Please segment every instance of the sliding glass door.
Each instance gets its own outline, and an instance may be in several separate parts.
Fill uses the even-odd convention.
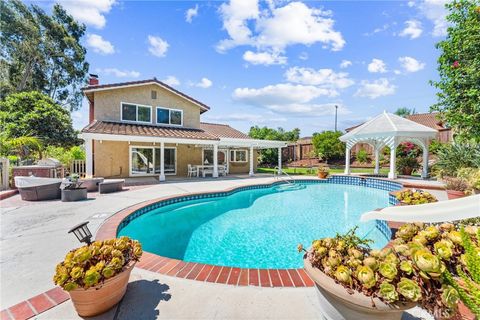
[[[136,176],[160,174],[160,148],[154,147],[130,147],[130,176]],[[176,148],[170,147],[164,147],[164,173],[173,175],[176,174]]]

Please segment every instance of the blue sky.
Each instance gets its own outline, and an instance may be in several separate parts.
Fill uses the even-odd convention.
[[[86,0],[82,1],[61,1],[68,12],[87,25],[87,35],[84,40],[91,72],[99,74],[101,83],[122,82],[156,77],[210,106],[211,110],[202,116],[203,121],[227,123],[243,131],[256,124],[289,129],[300,127],[302,136],[334,128],[334,105],[339,105],[339,128],[343,129],[367,119],[385,110],[394,112],[398,107],[414,108],[419,112],[426,112],[435,101],[435,91],[427,81],[437,79],[436,62],[439,53],[434,45],[445,36],[445,12],[442,0],[402,1],[270,1],[240,0],[227,2],[185,1],[143,1]],[[82,128],[86,123],[88,118],[85,100],[83,109],[73,114],[75,128]],[[40,2],[41,7],[51,6],[51,3]]]

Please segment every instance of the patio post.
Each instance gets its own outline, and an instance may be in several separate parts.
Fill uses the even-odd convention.
[[[214,144],[213,153],[213,172],[212,177],[217,178],[218,176],[218,145],[216,144]]]
[[[282,149],[280,146],[278,149],[278,174],[281,175],[282,171]]]
[[[350,175],[350,160],[351,154],[350,156],[351,147],[350,147],[347,142],[345,158],[345,169],[344,174],[349,175]]]
[[[388,178],[393,179],[395,179],[397,175],[396,174],[396,141],[394,138],[394,141],[389,145],[390,149],[390,169],[388,174]]]
[[[422,177],[423,179],[427,179],[428,175],[428,160],[429,152],[428,141],[424,141],[423,150],[423,157],[422,155],[423,164]]]
[[[249,160],[250,160],[249,176],[254,176],[254,167],[253,162],[254,158],[253,156],[254,150],[252,145],[250,148]]]
[[[161,142],[160,145],[160,172],[159,181],[165,181],[164,166],[164,142]]]
[[[87,178],[89,178],[93,177],[93,140],[91,139],[85,139],[85,151],[86,155],[85,166],[85,174]]]
[[[375,165],[374,174],[379,174],[379,169],[380,147],[379,149],[376,145],[375,149],[374,154],[375,152]]]

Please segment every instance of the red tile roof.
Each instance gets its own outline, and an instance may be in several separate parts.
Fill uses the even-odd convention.
[[[439,118],[439,113],[426,113],[422,114],[416,114],[408,115],[406,118],[410,120],[426,126],[440,131],[441,130],[446,130],[450,129],[444,126],[442,122]]]
[[[81,130],[85,133],[112,134],[117,135],[128,135],[145,136],[160,137],[207,140],[218,140],[222,138],[249,139],[251,138],[249,136],[227,125],[222,124],[204,123],[200,123],[200,129],[185,128],[179,127],[171,127],[147,124],[143,124],[125,123],[109,121],[98,121],[96,120]]]
[[[81,89],[83,92],[87,92],[91,90],[114,88],[138,85],[157,84],[193,102],[203,107],[205,109],[209,111],[210,107],[203,103],[191,97],[160,81],[155,78],[151,79],[142,80],[126,82],[107,84],[89,85]]]
[[[251,139],[249,136],[244,133],[237,130],[229,126],[224,124],[205,123],[201,122],[203,123],[200,123],[200,128],[204,130],[210,134],[218,138],[226,138],[247,139]]]
[[[83,129],[82,128],[82,133],[92,133],[105,134],[124,135],[145,136],[158,137],[179,138],[188,139],[211,140],[217,140],[219,139],[203,130],[199,129],[182,128],[161,126],[145,124],[137,124],[103,121],[94,121]]]

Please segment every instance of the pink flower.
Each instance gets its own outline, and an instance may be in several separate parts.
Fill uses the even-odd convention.
[[[460,67],[460,65],[458,61],[454,61],[453,65],[452,63],[452,68],[456,68]]]

